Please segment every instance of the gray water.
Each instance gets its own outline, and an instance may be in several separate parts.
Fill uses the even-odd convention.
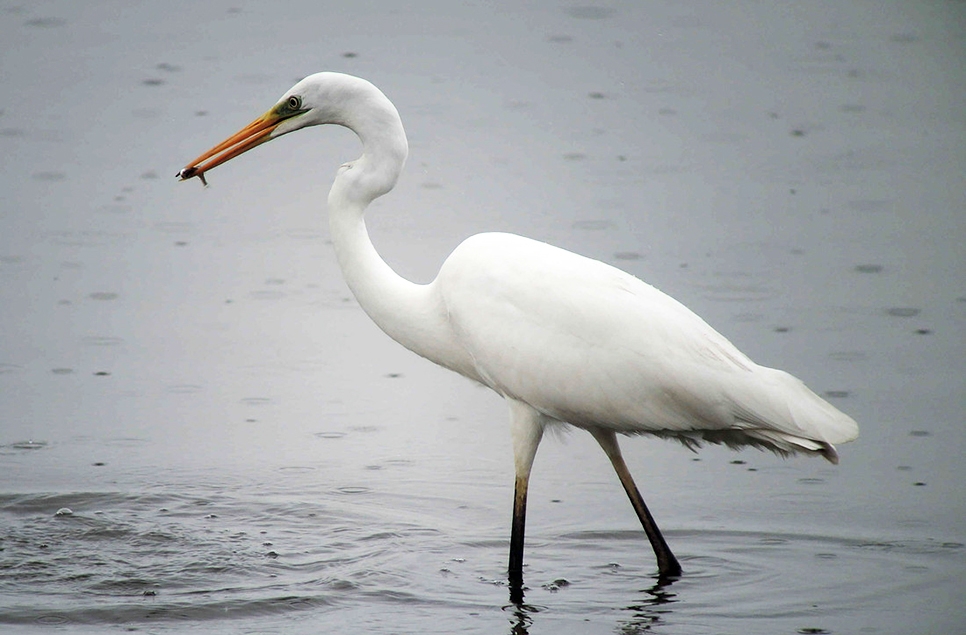
[[[0,4],[0,624],[2,632],[413,633],[966,633],[966,492],[962,457],[966,451],[966,222],[962,176],[966,169],[966,14],[963,3],[553,3],[371,3],[6,2]],[[371,325],[344,286],[328,242],[323,203],[334,169],[359,152],[354,136],[341,129],[313,130],[281,139],[210,173],[208,189],[172,177],[187,162],[264,111],[300,77],[326,68],[364,76],[382,88],[401,110],[412,152],[400,186],[371,209],[370,226],[376,246],[403,276],[426,282],[461,239],[487,229],[518,232],[618,265],[682,300],[761,364],[788,369],[860,422],[861,438],[840,448],[841,464],[708,447],[696,455],[671,442],[626,439],[627,461],[686,574],[671,586],[657,587],[653,555],[608,463],[589,436],[577,431],[543,442],[530,484],[525,607],[510,606],[504,581],[513,477],[504,405],[498,397],[405,351]]]

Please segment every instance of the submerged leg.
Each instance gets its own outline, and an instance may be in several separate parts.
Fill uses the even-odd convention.
[[[508,569],[508,578],[510,585],[510,601],[515,604],[523,603],[523,575],[522,575],[528,483],[533,460],[543,432],[542,416],[522,402],[507,399],[510,408],[511,432],[514,454],[515,480],[513,511]]]
[[[527,480],[517,476],[515,480],[514,499],[508,567],[508,579],[510,584],[511,602],[518,604],[522,601],[523,596],[522,589],[523,581],[522,574],[525,528],[527,490],[528,484]]]
[[[610,459],[651,544],[657,559],[660,578],[672,578],[680,576],[682,571],[679,563],[672,553],[648,509],[622,457],[615,433],[609,430],[591,429],[590,431]]]

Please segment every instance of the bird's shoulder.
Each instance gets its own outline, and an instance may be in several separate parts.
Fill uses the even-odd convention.
[[[444,262],[440,272],[441,281],[450,286],[484,285],[494,293],[509,293],[522,289],[531,297],[539,287],[553,285],[556,290],[555,296],[559,297],[569,290],[577,290],[587,286],[598,288],[633,284],[640,281],[626,273],[603,263],[546,243],[514,234],[493,232],[474,235],[463,241]]]

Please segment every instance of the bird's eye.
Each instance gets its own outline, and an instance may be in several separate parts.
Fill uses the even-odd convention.
[[[288,98],[287,104],[289,109],[295,111],[301,109],[302,102],[300,97],[296,96],[292,96]]]

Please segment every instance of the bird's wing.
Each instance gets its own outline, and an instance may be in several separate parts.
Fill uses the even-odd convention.
[[[464,241],[444,264],[436,281],[456,337],[472,358],[479,377],[499,393],[524,401],[548,416],[579,426],[605,426],[620,432],[683,436],[700,431],[707,439],[731,442],[726,436],[731,433],[738,442],[754,442],[756,433],[768,447],[785,437],[826,443],[845,442],[858,434],[855,424],[787,373],[758,366],[682,304],[636,278],[606,264],[535,241],[508,234],[481,234]]]

